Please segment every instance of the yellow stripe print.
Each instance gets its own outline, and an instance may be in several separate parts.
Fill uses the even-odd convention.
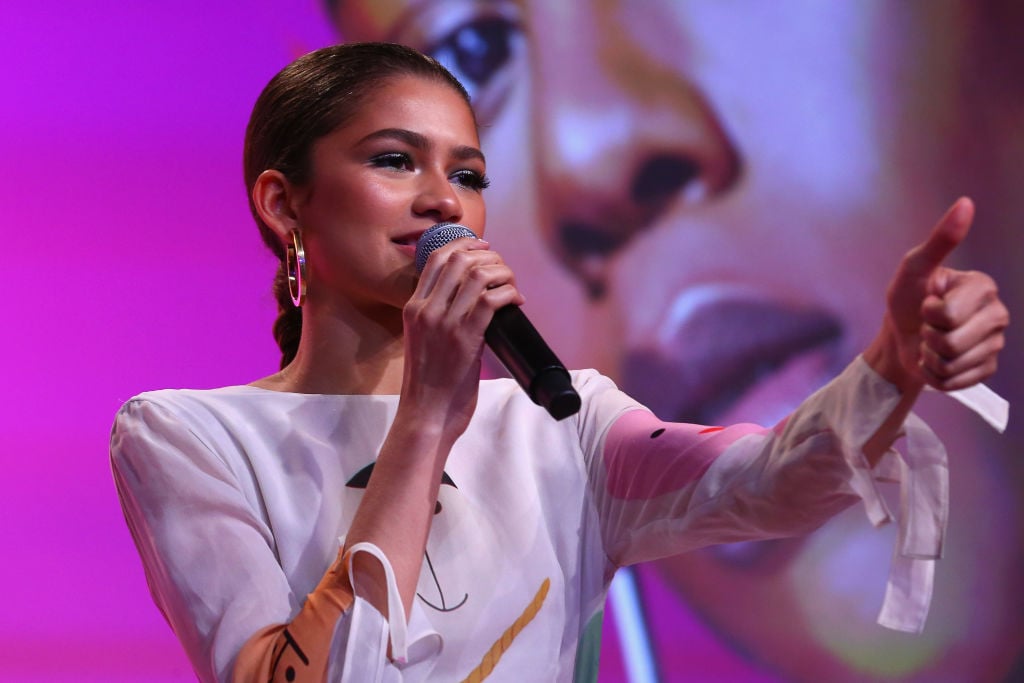
[[[547,595],[550,585],[550,579],[545,578],[533,599],[522,613],[491,647],[478,665],[461,683],[479,683],[485,680],[492,672],[505,651],[509,648],[516,637],[536,615],[540,609]]]

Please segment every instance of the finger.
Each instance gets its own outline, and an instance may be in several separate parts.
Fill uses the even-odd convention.
[[[1002,335],[1009,322],[1009,313],[1001,301],[995,301],[952,329],[938,328],[928,324],[923,325],[920,331],[921,343],[939,356],[948,359],[955,359],[969,350],[995,334]]]
[[[936,351],[933,347],[926,343],[922,343],[920,350],[920,359],[921,367],[929,371],[933,377],[943,380],[949,380],[965,373],[977,367],[986,365],[990,359],[994,360],[998,358],[998,354],[1005,346],[1005,337],[1000,330],[991,334],[987,337],[973,344],[964,351],[953,356],[944,355]]]
[[[982,353],[974,359],[978,361],[972,365],[965,364],[956,372],[948,373],[941,369],[937,371],[923,359],[920,370],[927,383],[931,386],[942,391],[950,391],[962,389],[984,381],[995,373],[998,367],[998,353]]]
[[[974,204],[969,198],[963,197],[956,201],[938,222],[926,240],[912,249],[905,258],[904,264],[908,272],[916,274],[928,273],[938,267],[963,240],[969,231],[974,215]]]
[[[421,298],[429,297],[444,278],[446,283],[451,287],[459,281],[462,271],[475,261],[461,256],[453,258],[456,254],[487,253],[491,256],[475,257],[500,263],[501,257],[494,252],[489,252],[489,244],[485,241],[472,238],[460,238],[432,252],[428,258],[420,277],[414,296]]]
[[[999,298],[997,285],[993,279],[985,273],[956,271],[944,269],[941,279],[945,282],[943,291],[926,297],[921,308],[922,319],[930,325],[939,329],[954,329],[988,306],[1000,311],[1008,318],[1008,313]]]
[[[467,326],[471,329],[478,330],[482,333],[490,323],[496,311],[510,304],[521,305],[525,302],[520,292],[511,283],[486,290],[476,300],[476,304],[465,318]]]
[[[421,301],[421,311],[428,325],[439,330],[446,330],[446,335],[458,335],[468,313],[476,305],[476,301],[488,287],[493,287],[513,279],[511,271],[494,252],[457,252],[451,255],[429,297]],[[474,330],[473,334],[482,334],[482,329]]]
[[[955,391],[968,388],[986,380],[998,370],[996,359],[992,359],[989,365],[976,367],[953,378],[945,379],[935,378],[927,369],[921,369],[927,384],[938,390],[946,392]]]
[[[505,263],[490,263],[478,265],[466,271],[462,280],[449,304],[452,315],[459,317],[464,317],[478,305],[478,301],[490,290],[505,286],[515,287],[515,279],[512,270]]]

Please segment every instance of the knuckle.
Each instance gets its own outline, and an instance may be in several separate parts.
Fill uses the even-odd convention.
[[[457,250],[450,253],[448,260],[453,266],[464,267],[472,260],[471,252],[459,250]]]
[[[470,282],[477,285],[481,285],[490,281],[490,276],[485,266],[478,265],[468,270],[467,277]]]
[[[422,303],[419,301],[408,301],[404,307],[402,313],[403,320],[407,323],[412,322],[421,316],[422,312]]]
[[[450,254],[448,250],[442,248],[435,250],[428,255],[426,262],[427,266],[439,267],[446,263]]]

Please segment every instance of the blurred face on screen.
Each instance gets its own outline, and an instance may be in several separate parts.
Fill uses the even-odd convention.
[[[967,4],[658,2],[343,1],[333,17],[345,39],[402,41],[441,59],[465,83],[474,99],[494,185],[489,196],[488,238],[517,271],[529,314],[558,355],[573,367],[598,367],[666,420],[773,423],[840,370],[875,335],[881,318],[885,286],[900,256],[923,237],[957,194],[974,193],[981,209],[972,244],[994,243],[998,224],[985,224],[987,198],[977,183],[986,162],[961,152],[980,141],[962,87],[972,28]],[[718,547],[663,562],[659,569],[692,607],[740,650],[794,680],[864,680],[871,677],[911,680],[985,680],[1008,668],[1021,643],[1021,472],[995,450],[979,420],[948,400],[921,408],[946,442],[952,459],[952,521],[929,626],[922,637],[903,637],[874,625],[892,550],[892,533],[871,531],[858,508],[805,540]]]

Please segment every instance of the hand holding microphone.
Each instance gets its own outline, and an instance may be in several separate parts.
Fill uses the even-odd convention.
[[[485,332],[485,341],[495,355],[535,403],[543,407],[558,421],[578,412],[581,400],[572,386],[569,373],[518,306],[508,305],[496,311]],[[428,257],[435,250],[456,239],[467,237],[478,238],[473,232],[464,226],[453,223],[439,223],[426,231],[418,241],[416,251],[416,269],[422,273]]]

